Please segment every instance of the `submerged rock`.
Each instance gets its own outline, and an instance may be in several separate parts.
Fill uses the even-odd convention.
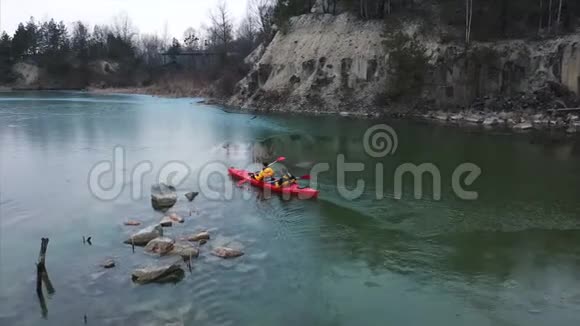
[[[207,232],[201,232],[197,234],[189,237],[186,239],[189,241],[195,242],[203,240],[209,240],[210,238],[210,234]]]
[[[107,269],[115,267],[115,262],[111,259],[107,259],[106,261],[101,264],[101,266]]]
[[[129,244],[133,244],[137,246],[144,246],[152,240],[158,237],[163,237],[163,228],[159,225],[153,225],[155,226],[150,226],[141,230],[134,234],[128,239],[123,242]]]
[[[198,195],[200,193],[196,192],[188,192],[190,193],[186,193],[185,196],[190,202],[194,200]]]
[[[124,224],[126,226],[139,226],[141,223],[138,221],[132,220],[128,220],[130,221],[125,221]]]
[[[169,253],[172,255],[177,255],[182,257],[183,259],[196,258],[199,256],[199,250],[190,243],[185,241],[182,241],[174,243],[172,251]]]
[[[159,183],[161,184],[156,184],[151,186],[151,196],[152,204],[153,208],[157,210],[171,207],[175,204],[177,200],[177,196],[175,187],[168,185],[164,183]]]
[[[160,224],[163,227],[171,227],[173,223],[173,220],[168,216],[164,216],[160,222],[159,226]]]
[[[145,247],[145,251],[161,255],[165,255],[172,251],[174,246],[174,240],[170,238],[166,237],[159,237],[150,241]]]
[[[168,215],[169,219],[174,222],[180,223],[184,223],[184,218],[180,216],[175,213],[170,213],[172,214]]]
[[[214,249],[211,253],[215,256],[222,258],[235,258],[244,255],[242,251],[230,248],[224,247],[219,247]]]
[[[135,270],[132,274],[132,281],[136,283],[142,284],[153,283],[176,283],[183,279],[184,275],[184,271],[180,266],[176,264],[163,266],[155,267],[148,267],[142,268]]]

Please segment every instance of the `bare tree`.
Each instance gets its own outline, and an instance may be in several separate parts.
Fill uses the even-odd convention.
[[[549,0],[548,13],[548,31],[551,32],[552,22],[552,10],[553,0]]]
[[[472,17],[473,17],[473,0],[465,0],[466,5],[465,8],[466,9],[465,14],[466,21],[465,36],[465,42],[466,48],[469,46],[471,37]]]
[[[540,0],[540,5],[539,24],[538,33],[541,33],[543,20],[543,0]]]
[[[212,38],[216,40],[218,44],[217,44],[222,50],[224,54],[227,54],[230,44],[233,39],[233,26],[227,6],[224,0],[221,0],[217,7],[210,14],[211,26],[209,31],[213,34]]]
[[[560,27],[561,18],[562,10],[562,6],[563,0],[559,0],[559,5],[558,9],[557,20],[556,25],[558,30]]]
[[[165,51],[170,45],[170,41],[168,21],[166,20],[164,23],[163,30],[161,38],[162,43],[162,47]]]
[[[139,50],[142,58],[146,65],[153,66],[159,65],[162,62],[161,53],[163,50],[163,40],[156,35],[149,35],[145,34],[141,36],[139,44]]]
[[[236,49],[243,57],[250,53],[253,49],[256,43],[258,34],[257,25],[252,15],[248,14],[242,21],[239,26],[236,32],[236,39],[238,46]]]
[[[199,41],[200,39],[197,32],[193,27],[188,27],[184,32],[183,38],[183,42],[188,49],[193,50],[198,50],[199,48]]]
[[[137,35],[137,31],[131,20],[126,12],[121,12],[113,18],[113,29],[116,36],[129,43],[132,43],[133,39]]]
[[[274,16],[274,6],[275,4],[273,0],[250,0],[248,3],[248,9],[254,20],[258,26],[259,31],[264,36],[268,36],[271,34]]]

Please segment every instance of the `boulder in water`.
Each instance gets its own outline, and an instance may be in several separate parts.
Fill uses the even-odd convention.
[[[139,226],[141,223],[138,221],[132,220],[128,220],[130,221],[125,221],[124,224],[126,226]]]
[[[159,225],[153,225],[155,226],[150,226],[139,231],[131,236],[128,240],[124,241],[124,243],[129,244],[133,244],[137,246],[144,246],[152,240],[158,237],[163,237],[163,228]]]
[[[198,195],[200,193],[196,192],[188,192],[190,193],[186,193],[185,196],[190,202],[194,200]]]
[[[132,274],[132,281],[136,283],[142,284],[153,283],[176,283],[180,281],[184,276],[184,270],[180,266],[176,264],[163,266],[155,267],[148,267],[142,268],[135,270]]]
[[[210,238],[210,237],[209,233],[204,231],[192,236],[188,237],[187,240],[190,241],[195,242],[203,240],[209,240]]]
[[[215,248],[212,252],[212,255],[222,258],[235,258],[244,255],[242,251],[230,248],[224,247],[217,247],[219,248]]]
[[[174,240],[170,238],[166,237],[159,237],[150,241],[145,247],[145,251],[161,255],[165,255],[172,251],[174,246]]]
[[[199,250],[190,243],[188,242],[180,241],[175,243],[174,243],[172,251],[169,253],[172,255],[177,255],[182,257],[183,259],[196,258],[199,256]]]
[[[152,204],[153,208],[157,210],[169,208],[175,204],[177,200],[177,196],[175,187],[168,185],[164,183],[159,183],[161,184],[156,184],[151,186],[151,196]]]

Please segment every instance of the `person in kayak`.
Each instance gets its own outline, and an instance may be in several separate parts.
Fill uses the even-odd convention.
[[[268,182],[275,175],[275,171],[271,168],[269,163],[265,162],[263,164],[263,168],[261,171],[251,174],[251,178],[252,177],[256,180],[264,182]]]
[[[289,172],[287,172],[280,178],[276,180],[273,184],[277,187],[286,187],[296,183],[298,179]]]

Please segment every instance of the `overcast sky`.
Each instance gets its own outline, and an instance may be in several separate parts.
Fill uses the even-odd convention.
[[[32,15],[37,20],[46,20],[52,18],[58,21],[62,20],[68,25],[73,22],[80,20],[91,25],[98,24],[111,24],[113,16],[117,15],[123,11],[127,13],[140,33],[157,33],[162,35],[165,23],[167,23],[169,34],[181,40],[186,28],[191,27],[197,29],[203,23],[208,23],[208,12],[218,4],[220,0],[0,0],[1,29],[12,35],[19,23],[27,21]],[[246,14],[247,0],[225,0],[230,12],[236,23]]]

